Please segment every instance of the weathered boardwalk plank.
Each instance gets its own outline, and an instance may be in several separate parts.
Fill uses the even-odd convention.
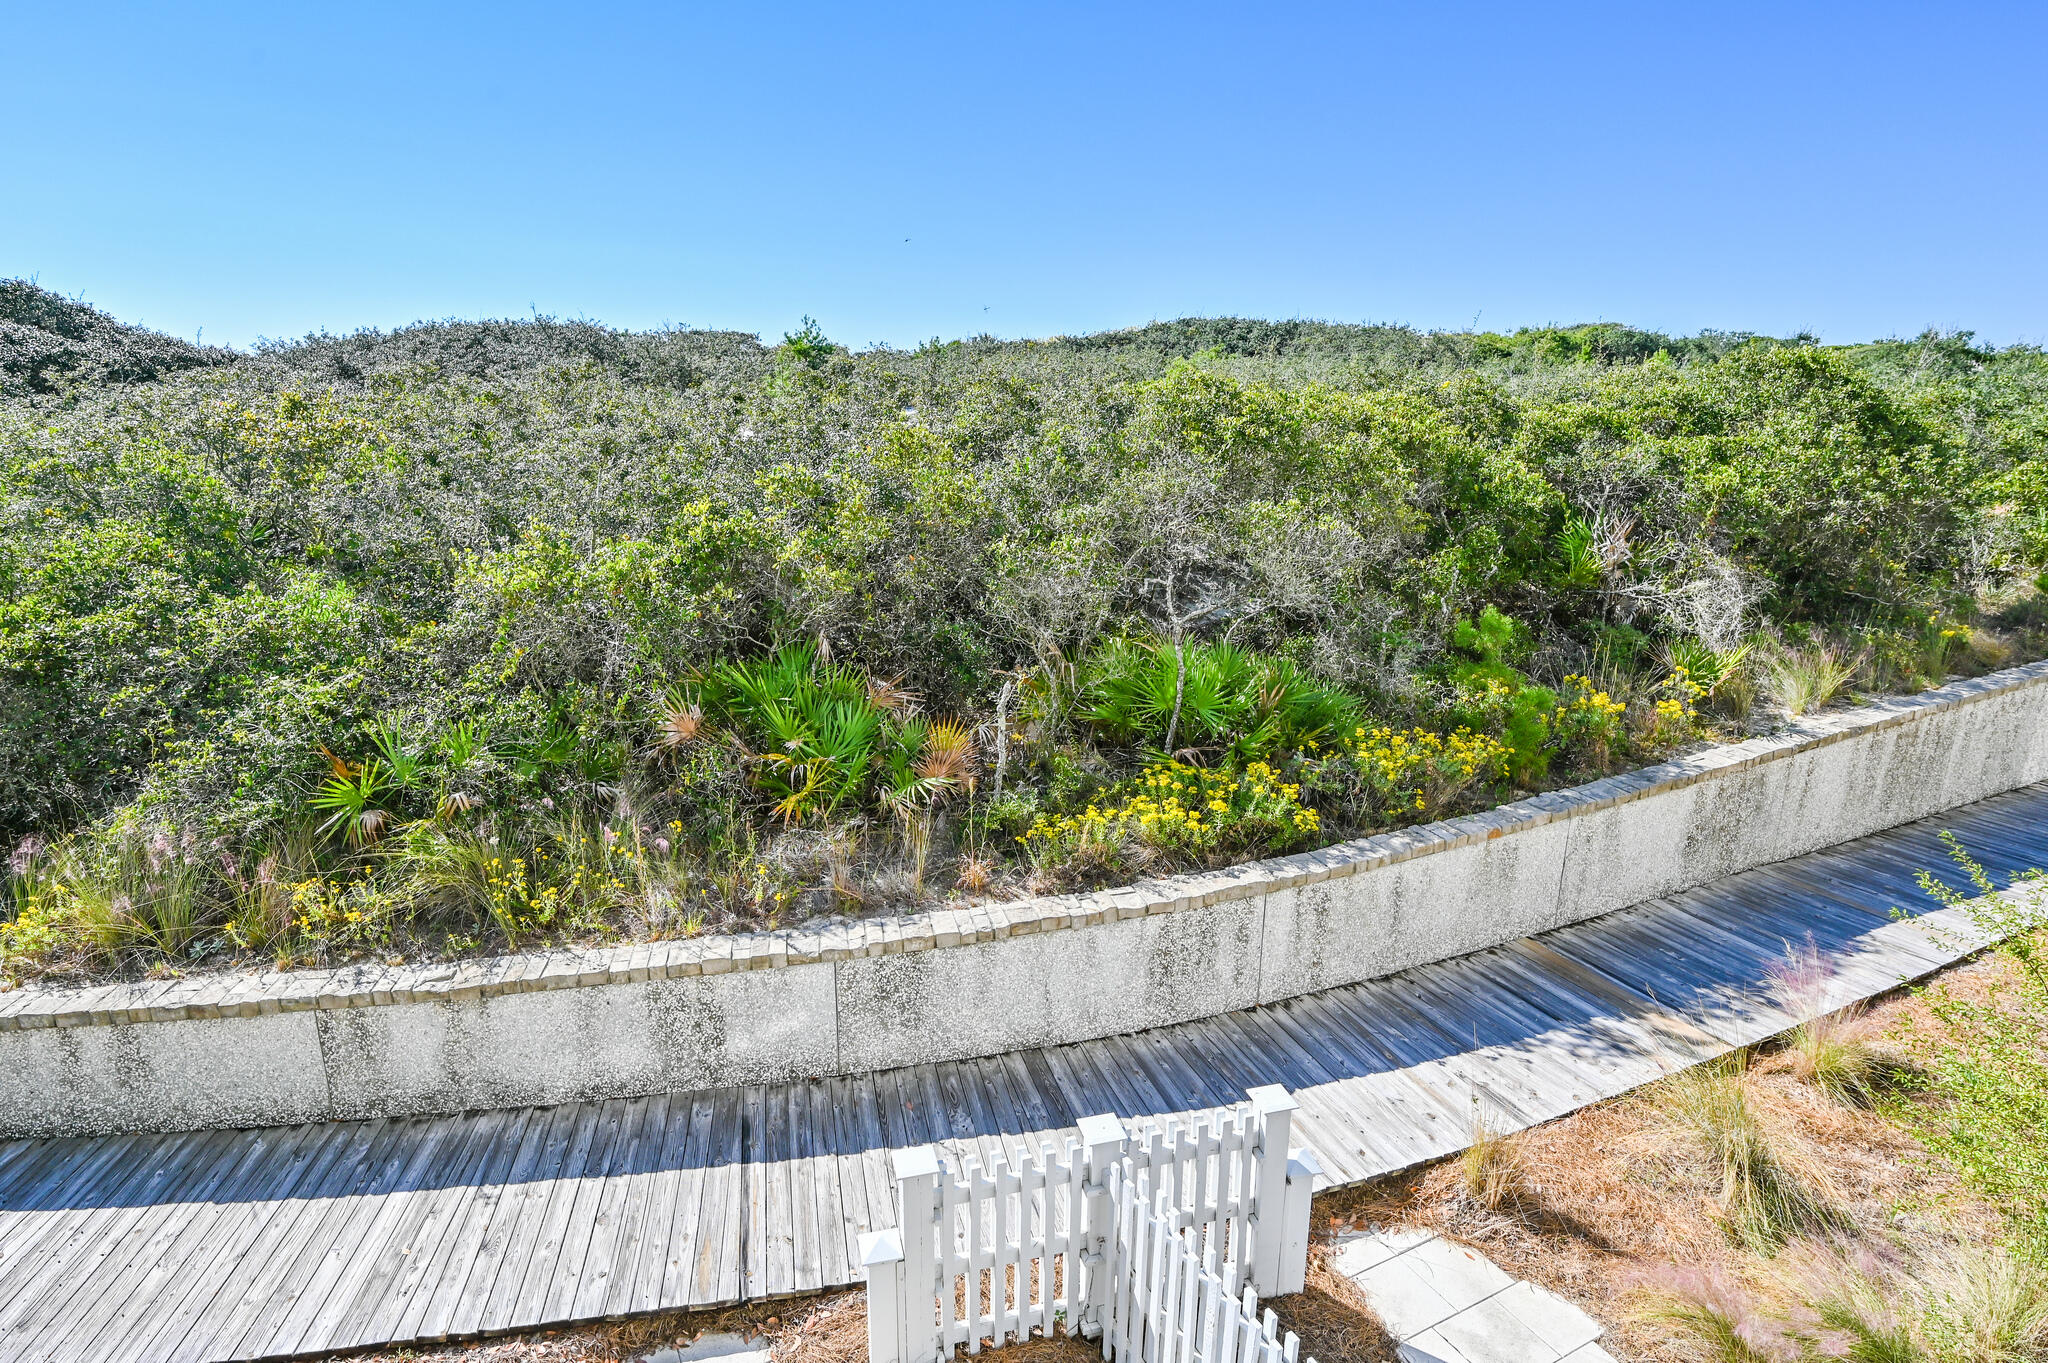
[[[1805,1007],[1834,1009],[1939,968],[1977,945],[1978,935],[1953,911],[1895,921],[1894,906],[1932,907],[1914,879],[1923,868],[1967,889],[1936,838],[1946,828],[2000,876],[2048,861],[2048,787],[2032,789],[1465,958],[1264,1008],[1131,1036],[873,1075],[546,1108],[243,1132],[0,1142],[0,1363],[211,1363],[324,1353],[805,1292],[858,1281],[858,1235],[892,1222],[887,1151],[928,1141],[981,1158],[1066,1131],[1087,1112],[1161,1116],[1226,1104],[1257,1083],[1285,1083],[1301,1097],[1299,1132],[1337,1183],[1366,1179],[1457,1151],[1481,1122],[1498,1131],[1550,1119],[1789,1026],[1802,1007],[1773,981],[1809,945],[1827,963]]]

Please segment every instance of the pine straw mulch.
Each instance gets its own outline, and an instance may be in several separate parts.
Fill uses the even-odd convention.
[[[478,1341],[391,1349],[352,1357],[362,1363],[626,1363],[667,1347],[685,1347],[705,1334],[727,1333],[765,1342],[775,1363],[867,1363],[865,1294],[856,1288],[816,1297],[703,1311],[671,1312],[614,1322],[544,1330]],[[1002,1363],[1099,1363],[1099,1349],[1062,1336],[1049,1339],[1035,1339],[1001,1350]]]
[[[392,1348],[353,1357],[367,1363],[622,1363],[667,1347],[685,1347],[704,1334],[725,1333],[768,1340],[777,1363],[865,1363],[866,1327],[863,1292],[853,1290],[807,1299],[745,1305],[710,1311],[669,1312],[617,1321],[541,1330],[476,1341]]]
[[[1646,1363],[1697,1359],[1696,1349],[1651,1315],[1657,1277],[1674,1266],[1725,1274],[1764,1300],[1782,1300],[1787,1287],[1771,1266],[1733,1243],[1718,1213],[1719,1169],[1708,1165],[1695,1140],[1661,1108],[1655,1089],[1618,1098],[1509,1139],[1503,1146],[1516,1167],[1509,1194],[1491,1211],[1467,1192],[1460,1160],[1324,1195],[1315,1202],[1319,1233],[1326,1235],[1353,1226],[1422,1226],[1477,1248],[1512,1276],[1530,1280],[1572,1301],[1609,1328],[1601,1344],[1618,1358]],[[1855,1242],[1902,1259],[1939,1258],[1944,1247],[1994,1241],[1999,1217],[1904,1131],[1876,1110],[1845,1105],[1793,1077],[1786,1057],[1765,1052],[1757,1055],[1744,1077],[1751,1102],[1786,1161],[1815,1181]],[[1901,993],[1882,1002],[1866,1016],[1870,1033],[1879,1045],[1926,1012],[1920,1001]],[[1941,982],[1958,996],[1981,996],[2007,967],[1995,960],[1981,960],[1946,971]]]

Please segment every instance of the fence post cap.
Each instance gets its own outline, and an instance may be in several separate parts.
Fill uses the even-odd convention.
[[[1247,1097],[1256,1112],[1265,1113],[1297,1110],[1300,1104],[1283,1085],[1266,1085],[1247,1089]]]
[[[895,1178],[899,1180],[927,1176],[934,1176],[940,1173],[940,1164],[936,1147],[929,1145],[895,1150],[892,1155],[892,1167]]]
[[[1326,1176],[1326,1172],[1313,1151],[1306,1148],[1299,1148],[1289,1152],[1288,1173],[1290,1178],[1310,1178]]]
[[[904,1257],[899,1232],[895,1227],[862,1233],[859,1238],[860,1262],[865,1268],[882,1264],[902,1261]]]
[[[1126,1129],[1121,1119],[1113,1114],[1095,1114],[1080,1118],[1078,1124],[1081,1141],[1091,1147],[1107,1143],[1122,1142],[1126,1137]]]

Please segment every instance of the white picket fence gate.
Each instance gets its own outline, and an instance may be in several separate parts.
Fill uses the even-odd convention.
[[[1247,1103],[1182,1120],[1126,1124],[1109,1115],[1083,1118],[1078,1136],[949,1169],[930,1145],[894,1155],[898,1228],[864,1235],[871,1363],[937,1363],[963,1344],[968,1351],[1058,1329],[1101,1341],[1104,1357],[1119,1363],[1296,1363],[1297,1344],[1256,1319],[1256,1297],[1300,1291],[1305,1271],[1313,1158],[1288,1148],[1294,1099],[1275,1085],[1250,1091]]]
[[[1136,1180],[1112,1171],[1119,1230],[1111,1272],[1110,1315],[1102,1341],[1104,1357],[1119,1363],[1299,1363],[1299,1341],[1290,1331],[1283,1338],[1272,1310],[1260,1315],[1258,1291],[1231,1272],[1213,1239],[1202,1249],[1161,1195],[1143,1196]]]

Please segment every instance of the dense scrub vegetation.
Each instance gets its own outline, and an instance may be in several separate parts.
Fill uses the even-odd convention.
[[[879,911],[931,894],[1040,890],[1283,852],[1580,778],[1864,688],[1913,688],[2037,649],[2033,581],[2048,559],[2048,357],[1944,335],[1849,349],[1717,333],[1678,339],[1606,325],[1495,335],[1215,319],[1043,342],[970,341],[850,354],[807,325],[778,344],[688,329],[639,334],[553,321],[430,324],[224,352],[185,347],[18,282],[1,286],[0,827],[13,847],[0,945],[9,972],[130,969],[249,955],[304,960]]]

